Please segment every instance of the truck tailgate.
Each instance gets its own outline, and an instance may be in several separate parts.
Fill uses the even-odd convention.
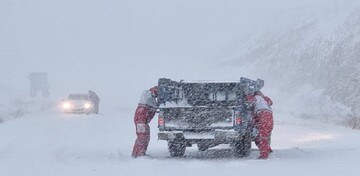
[[[165,121],[165,129],[182,130],[184,131],[189,130],[200,130],[223,129],[232,129],[233,127],[234,110],[230,108],[198,107],[193,107],[189,108],[168,108],[160,110]]]

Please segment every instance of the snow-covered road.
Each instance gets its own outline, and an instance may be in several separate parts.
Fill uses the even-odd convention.
[[[157,131],[155,119],[152,123],[152,139],[148,152],[151,156],[147,158],[132,159],[130,155],[135,137],[131,109],[127,113],[114,111],[104,112],[99,115],[65,115],[55,111],[36,113],[0,124],[0,176],[97,176],[154,175],[158,176],[167,175],[198,175],[216,176],[228,174],[244,175],[269,175],[300,176],[309,175],[326,176],[351,175],[358,176],[360,172],[358,166],[360,162],[360,132],[353,130],[306,120],[297,119],[282,113],[275,114],[275,128],[273,134],[272,144],[274,152],[269,160],[257,160],[258,150],[254,147],[251,157],[239,159],[230,156],[228,146],[219,146],[204,152],[197,151],[196,146],[187,149],[185,158],[170,159],[165,141],[156,141],[156,135]]]

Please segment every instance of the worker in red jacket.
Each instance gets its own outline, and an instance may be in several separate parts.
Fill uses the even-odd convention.
[[[253,119],[255,127],[258,129],[259,133],[255,140],[255,144],[256,144],[260,151],[260,154],[259,159],[267,159],[272,151],[272,150],[270,146],[271,139],[271,135],[273,128],[274,123],[273,122],[273,115],[271,107],[273,103],[271,99],[268,97],[264,95],[260,91],[256,91],[253,96],[248,96],[247,98],[248,102],[253,109]]]
[[[136,129],[136,132],[137,138],[134,145],[132,155],[134,158],[146,155],[147,148],[150,140],[150,128],[149,124],[150,122],[153,118],[156,112],[157,106],[156,100],[157,94],[157,87],[155,86],[150,89],[143,92],[140,99],[139,103],[135,112],[134,120]]]

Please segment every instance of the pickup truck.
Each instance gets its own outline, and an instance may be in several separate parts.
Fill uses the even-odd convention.
[[[175,81],[161,77],[158,82],[158,96],[157,101],[159,105],[158,128],[159,128],[158,137],[159,140],[166,140],[168,143],[168,149],[172,157],[180,157],[184,155],[186,148],[196,144],[199,150],[203,151],[221,144],[230,144],[235,157],[245,157],[250,155],[252,141],[256,135],[252,122],[251,110],[246,101],[246,96],[250,95],[264,87],[264,81],[260,79],[252,80],[247,78],[241,77],[239,81]]]

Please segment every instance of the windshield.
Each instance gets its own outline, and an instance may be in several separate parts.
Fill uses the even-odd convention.
[[[88,100],[89,98],[90,97],[86,94],[70,94],[68,97],[69,100]]]

